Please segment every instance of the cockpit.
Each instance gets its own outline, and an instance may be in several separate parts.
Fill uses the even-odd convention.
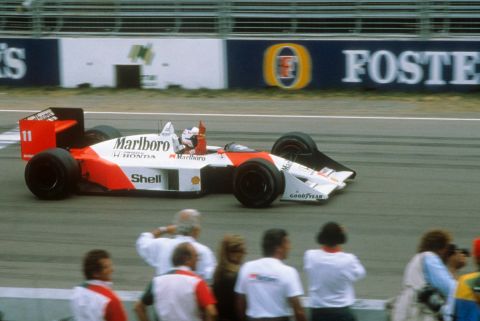
[[[224,150],[227,152],[255,152],[257,151],[253,149],[243,145],[233,142],[226,145],[225,144]]]

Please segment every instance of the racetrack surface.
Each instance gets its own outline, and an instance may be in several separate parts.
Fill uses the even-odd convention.
[[[80,258],[90,248],[105,248],[111,252],[116,266],[115,287],[120,290],[143,290],[154,272],[136,254],[134,244],[138,235],[157,226],[169,224],[174,213],[181,208],[194,207],[205,213],[201,241],[216,250],[223,233],[232,232],[244,235],[248,243],[248,260],[260,257],[260,239],[263,231],[272,227],[287,228],[293,243],[292,252],[287,262],[301,271],[304,250],[318,246],[313,242],[318,229],[325,222],[334,220],[344,224],[350,237],[345,250],[356,254],[367,268],[368,277],[357,285],[357,297],[369,299],[385,299],[398,293],[405,264],[415,251],[420,235],[427,229],[434,227],[447,228],[453,233],[457,244],[468,247],[479,230],[480,149],[479,110],[473,105],[466,109],[462,98],[426,99],[427,107],[421,100],[381,99],[354,97],[288,97],[284,99],[264,97],[158,97],[156,93],[127,92],[70,94],[62,92],[44,95],[4,91],[0,103],[0,132],[6,132],[16,127],[16,121],[31,112],[17,110],[39,110],[49,106],[72,106],[86,108],[86,127],[102,124],[114,125],[124,134],[156,132],[168,120],[173,120],[177,130],[194,125],[201,119],[207,123],[207,144],[220,146],[233,141],[255,148],[269,150],[274,142],[282,133],[299,130],[311,134],[321,151],[358,171],[358,176],[345,190],[335,195],[328,202],[311,204],[276,202],[272,208],[258,210],[243,208],[232,195],[210,195],[193,199],[175,198],[92,196],[76,195],[66,200],[50,202],[37,200],[26,188],[23,178],[24,162],[20,160],[19,144],[11,144],[0,150],[0,236],[2,247],[0,254],[0,287],[21,287],[70,288],[81,281]],[[443,104],[449,99],[455,102],[447,111]],[[188,113],[204,114],[188,117]]]

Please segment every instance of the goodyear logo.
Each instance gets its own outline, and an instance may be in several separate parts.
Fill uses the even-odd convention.
[[[128,57],[133,63],[136,63],[138,59],[142,60],[146,65],[151,65],[154,55],[152,48],[152,44],[147,44],[146,46],[138,45],[133,45],[130,50]]]
[[[264,81],[270,86],[280,87],[286,89],[301,89],[307,86],[311,80],[311,59],[308,50],[303,46],[292,43],[284,43],[271,46],[265,51],[263,67]]]

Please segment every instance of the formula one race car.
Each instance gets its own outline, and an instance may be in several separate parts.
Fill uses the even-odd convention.
[[[254,150],[232,142],[224,147],[206,146],[205,127],[201,121],[196,137],[196,147],[185,154],[171,122],[167,122],[160,134],[147,134],[123,136],[115,128],[108,126],[98,126],[85,131],[83,110],[78,108],[49,108],[20,120],[21,151],[23,159],[28,161],[25,170],[25,180],[30,191],[40,199],[61,199],[73,192],[94,193],[120,193],[138,191],[155,191],[170,194],[200,195],[205,193],[230,192],[245,206],[254,208],[267,207],[280,196],[281,200],[300,201],[313,201],[326,200],[332,192],[345,188],[347,179],[355,178],[355,172],[320,152],[311,137],[301,132],[293,132],[283,135],[274,143],[271,153]]]

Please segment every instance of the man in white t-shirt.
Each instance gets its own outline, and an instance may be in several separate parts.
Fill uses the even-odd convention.
[[[240,320],[247,320],[251,321],[258,320],[285,321],[290,320],[293,309],[293,314],[296,321],[306,321],[305,314],[299,298],[304,294],[298,272],[293,268],[283,263],[282,260],[286,259],[291,247],[287,232],[282,229],[270,229],[264,233],[262,245],[264,257],[256,260],[245,263],[240,270],[238,278],[235,286],[235,291],[238,295],[238,300],[237,304]]]
[[[347,242],[347,235],[343,227],[335,222],[329,222],[322,226],[317,236],[317,242],[322,246],[317,249],[306,250],[304,257],[304,267],[305,273],[308,279],[308,286],[310,305],[310,321],[355,321],[356,318],[350,307],[352,306],[355,300],[354,283],[365,277],[366,271],[364,267],[356,256],[350,253],[344,252],[341,246]]]

